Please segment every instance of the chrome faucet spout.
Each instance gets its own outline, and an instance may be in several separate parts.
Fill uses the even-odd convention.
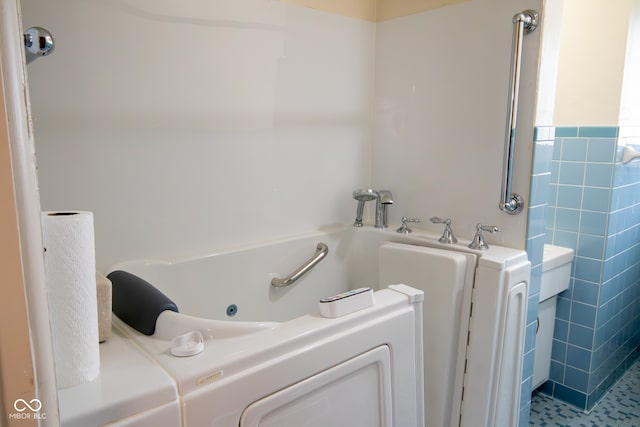
[[[388,190],[383,190],[379,191],[380,196],[382,228],[388,228],[388,223],[387,219],[388,207],[389,205],[393,204],[393,197],[392,193]]]

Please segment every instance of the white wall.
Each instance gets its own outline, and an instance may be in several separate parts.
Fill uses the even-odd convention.
[[[327,223],[352,223],[356,205],[350,192],[369,185],[392,190],[396,200],[389,213],[394,227],[403,215],[420,217],[426,223],[432,215],[451,216],[459,239],[470,239],[476,222],[499,225],[504,232],[487,238],[493,243],[524,249],[526,212],[513,217],[498,210],[505,126],[513,14],[528,8],[541,9],[541,0],[475,0],[377,24],[275,1],[233,0],[171,2],[137,1],[23,0],[24,26],[38,25],[49,28],[56,36],[56,53],[29,65],[43,210],[91,209],[95,213],[98,268],[104,268],[122,259],[190,254],[314,229]],[[514,190],[528,198],[539,31],[526,37]],[[422,227],[438,232],[442,227],[425,223]]]
[[[536,126],[554,126],[554,119],[558,74],[558,70],[560,55],[564,0],[553,0],[544,2],[544,19],[540,28],[541,34],[541,44],[539,69],[536,108],[536,115],[535,122]]]
[[[623,126],[640,126],[640,0],[631,0],[631,4],[625,61],[625,65],[622,88],[619,125]]]
[[[555,107],[554,124],[558,126],[620,125],[625,126],[639,126],[640,119],[640,0],[621,0],[614,2],[603,2],[599,0],[564,0],[563,14],[568,17],[563,23],[561,32],[560,59],[558,66],[558,86]],[[545,68],[551,69],[548,59],[549,55],[543,51]],[[558,7],[558,0],[550,2],[551,7]],[[540,79],[551,74],[543,70]]]
[[[471,239],[476,223],[499,226],[504,232],[488,237],[488,241],[516,248],[524,248],[526,212],[513,216],[504,213],[497,208],[500,196],[513,24],[512,16],[526,9],[542,9],[541,0],[477,0],[385,22],[378,24],[376,48],[376,90],[372,182],[375,188],[387,187],[393,191],[396,203],[391,209],[390,220],[397,223],[402,216],[418,217],[427,223],[432,216],[451,217],[457,238]],[[521,96],[513,190],[528,199],[533,133],[533,117],[540,31],[525,36],[522,70]],[[439,232],[443,227],[424,223],[423,227]]]
[[[564,0],[564,19],[562,25],[560,54],[554,122],[556,126],[587,126],[618,125],[620,110],[620,100],[624,70],[631,0],[606,1],[598,0]]]
[[[374,23],[272,1],[246,0],[189,1],[185,2],[66,0],[57,1],[25,0],[22,4],[24,26],[40,25],[52,31],[57,42],[55,54],[32,63],[28,69],[36,137],[43,210],[94,210],[98,268],[129,258],[183,255],[314,229],[323,224],[354,221],[355,205],[350,192],[368,184],[371,106],[373,97]]]

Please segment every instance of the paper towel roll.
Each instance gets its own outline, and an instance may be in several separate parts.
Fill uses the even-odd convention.
[[[45,274],[48,292],[56,376],[58,388],[67,388],[94,380],[99,374],[99,349],[95,262],[95,251],[93,217],[92,212],[43,212],[41,217],[45,252]]]

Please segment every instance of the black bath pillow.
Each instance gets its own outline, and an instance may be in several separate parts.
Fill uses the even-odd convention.
[[[163,311],[168,310],[179,312],[178,308],[175,303],[171,300],[159,290],[143,279],[137,276],[122,270],[117,270],[108,274],[107,277],[112,283],[112,310],[119,318],[130,326],[142,333],[148,335],[153,335],[155,331],[156,321],[158,317]]]

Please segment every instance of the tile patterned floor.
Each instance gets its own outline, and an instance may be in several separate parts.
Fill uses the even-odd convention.
[[[640,359],[627,372],[620,380],[593,409],[588,415],[572,406],[539,394],[534,395],[532,399],[532,406],[529,425],[534,426],[575,427],[640,427]]]

